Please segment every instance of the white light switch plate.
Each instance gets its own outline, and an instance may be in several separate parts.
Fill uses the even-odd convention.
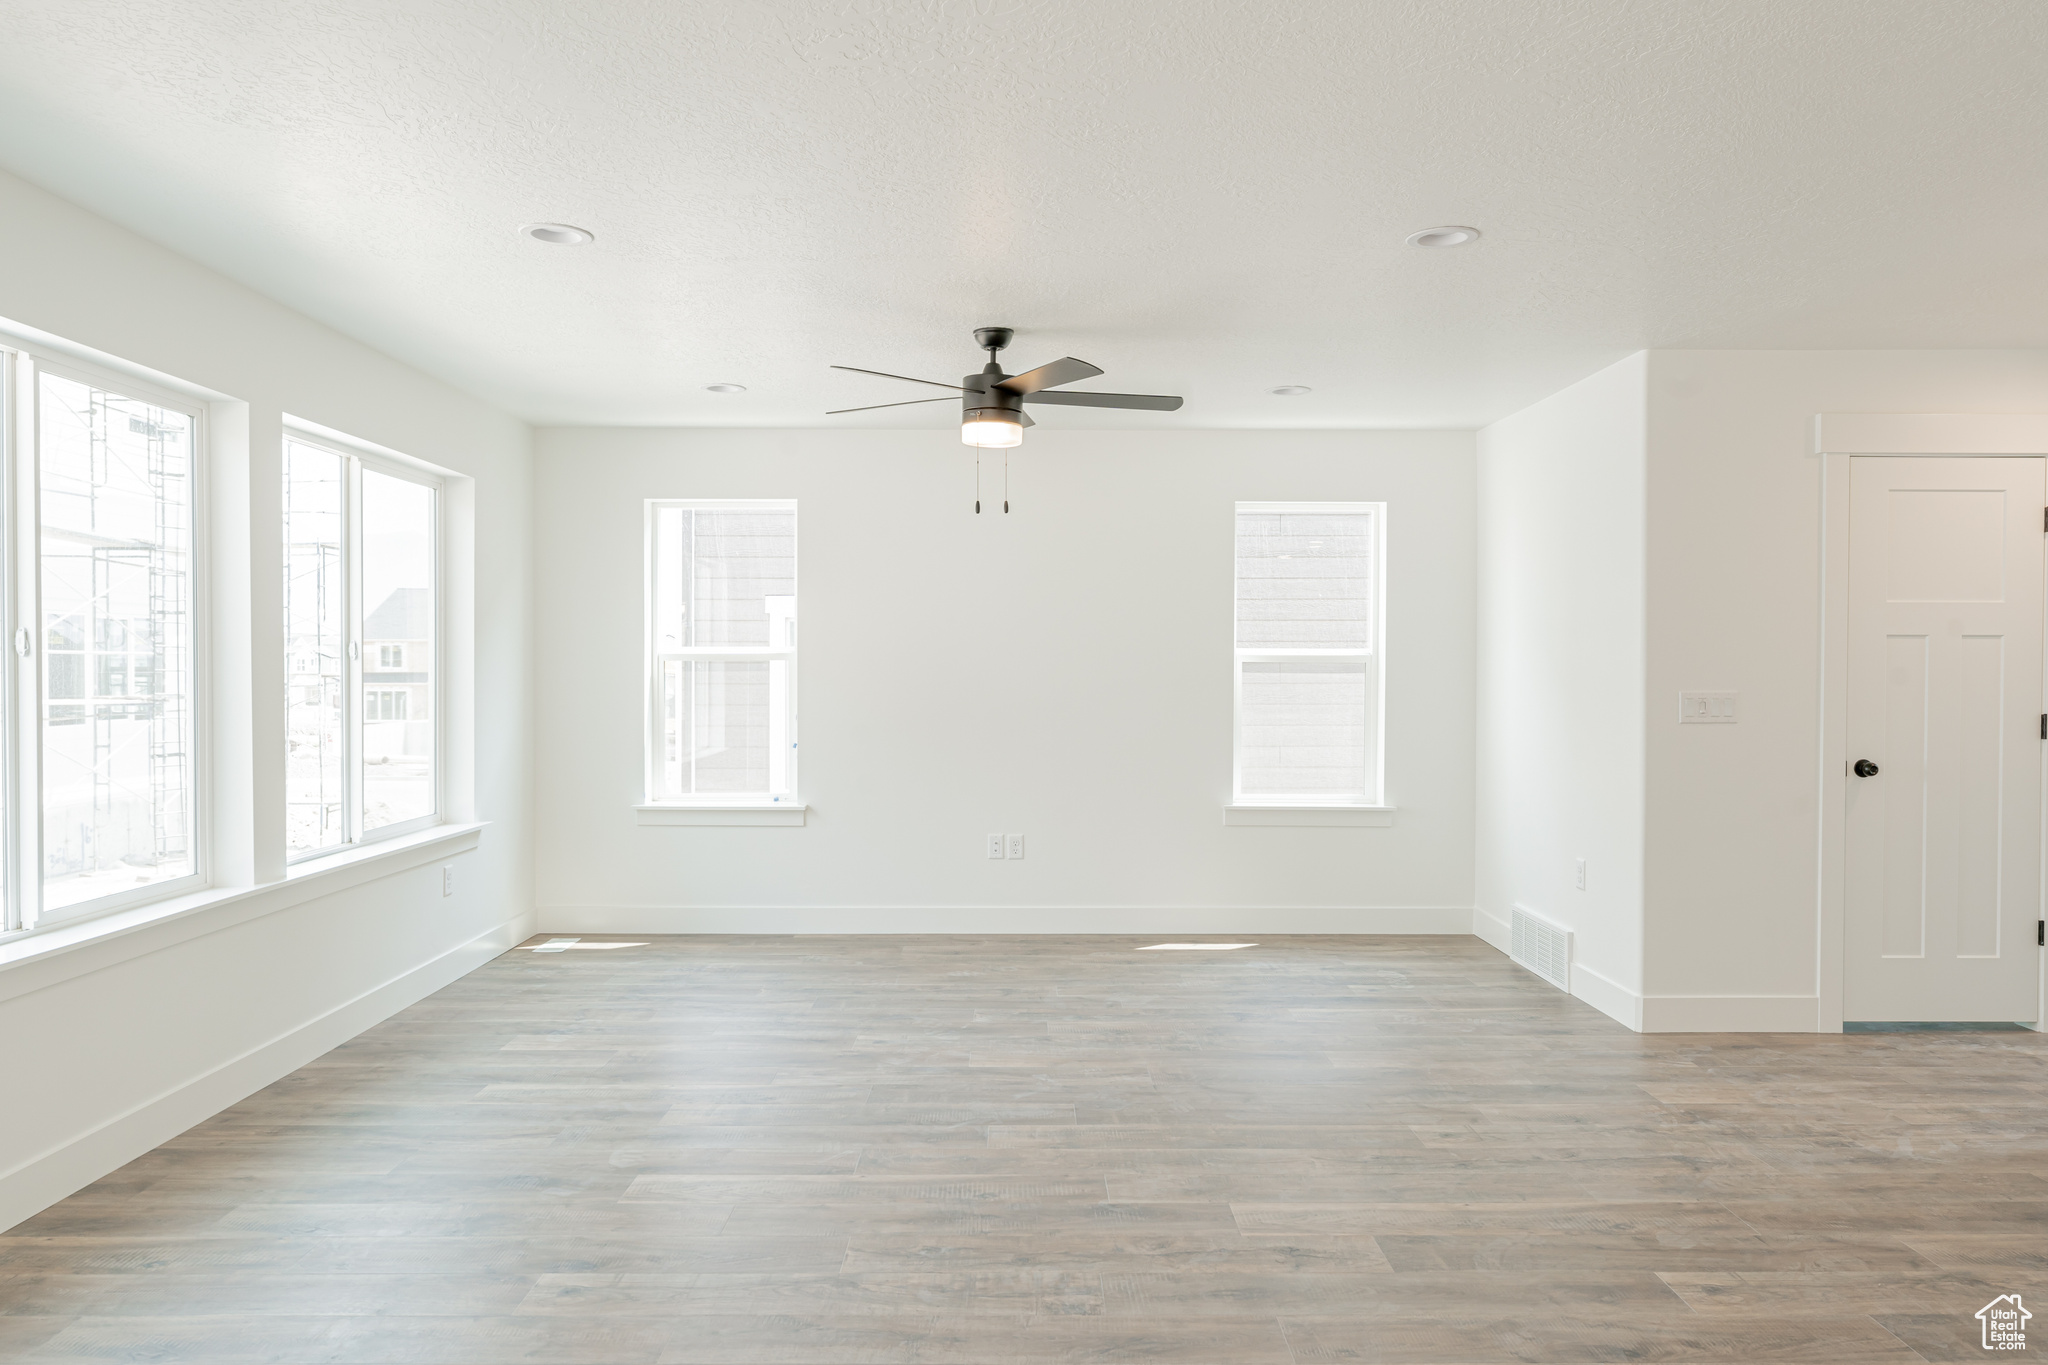
[[[1004,859],[1006,855],[1005,851],[1006,837],[998,832],[987,835],[987,858],[994,860]]]
[[[1694,724],[1731,724],[1737,721],[1737,694],[1732,692],[1686,692],[1681,694],[1681,723]]]

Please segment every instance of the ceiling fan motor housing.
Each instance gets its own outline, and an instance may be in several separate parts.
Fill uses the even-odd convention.
[[[999,381],[1007,377],[992,359],[983,372],[963,376],[963,420],[989,420],[1019,422],[1023,410],[1023,395],[996,387]]]

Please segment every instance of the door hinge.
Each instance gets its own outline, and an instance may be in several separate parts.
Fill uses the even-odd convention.
[[[2037,946],[2048,946],[2048,920],[2037,920]]]
[[[2043,739],[2048,739],[2048,713],[2043,713],[2041,717],[2041,724],[2040,737]]]

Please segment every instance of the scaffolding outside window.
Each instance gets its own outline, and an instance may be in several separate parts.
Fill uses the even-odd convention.
[[[33,599],[41,728],[34,787],[40,794],[33,834],[42,865],[37,886],[23,886],[22,921],[42,922],[111,907],[199,879],[195,746],[194,517],[199,414],[152,398],[138,397],[83,373],[38,366],[35,375],[35,548]]]
[[[14,646],[14,668],[0,676],[0,885],[0,936],[33,931],[196,892],[208,886],[205,572],[206,403],[140,377],[0,337],[0,635]],[[292,859],[424,829],[440,821],[440,482],[406,459],[292,436],[283,449],[286,850]]]
[[[416,476],[370,463],[357,453],[292,432],[285,444],[286,783],[288,856],[294,861],[422,827],[437,820],[439,751],[436,652],[438,625],[438,488]]]

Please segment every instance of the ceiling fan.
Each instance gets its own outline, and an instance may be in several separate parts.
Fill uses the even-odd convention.
[[[1023,429],[1035,424],[1022,404],[1049,404],[1069,406],[1173,411],[1182,407],[1181,397],[1054,390],[1061,385],[1101,375],[1101,368],[1068,356],[1019,374],[1006,375],[995,355],[1010,344],[1015,331],[1008,327],[982,327],[974,330],[975,342],[990,355],[981,373],[964,376],[961,384],[950,384],[846,366],[832,368],[929,385],[959,392],[963,406],[962,443],[979,448],[1009,448],[1021,445]],[[948,400],[951,396],[836,410],[829,415]]]

